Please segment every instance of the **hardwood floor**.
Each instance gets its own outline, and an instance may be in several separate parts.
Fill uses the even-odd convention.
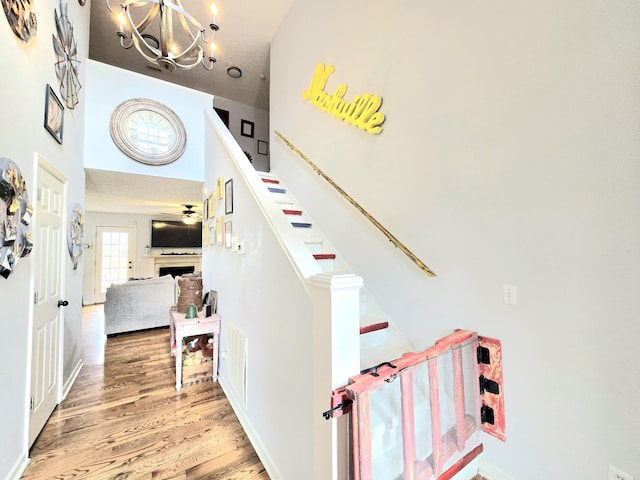
[[[84,367],[66,399],[56,409],[31,450],[31,461],[22,478],[26,480],[46,479],[75,480],[79,479],[102,480],[193,480],[198,479],[241,480],[269,480],[268,476],[219,385],[211,381],[185,387],[179,392],[175,391],[174,361],[169,354],[169,330],[165,329],[115,336],[103,342],[102,305],[83,308],[83,355]]]

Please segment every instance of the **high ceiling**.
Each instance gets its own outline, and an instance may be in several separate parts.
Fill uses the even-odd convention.
[[[117,21],[108,8],[105,0],[92,0],[90,34],[89,57],[94,60],[145,75],[267,110],[269,105],[269,54],[270,42],[294,0],[243,0],[216,0],[218,13],[216,21],[220,28],[216,37],[216,62],[211,72],[200,66],[190,70],[176,70],[172,72],[161,69],[144,59],[135,48],[123,49],[116,34],[118,27]],[[185,204],[195,204],[197,212],[201,213],[202,183],[176,180],[95,170],[86,170],[86,210],[119,213],[137,213],[155,216],[168,214],[179,215]],[[211,20],[210,3],[202,0],[183,0],[183,7],[206,26]],[[227,74],[227,69],[232,66],[240,68],[243,75],[239,78],[233,78]],[[119,1],[111,0],[112,10],[119,11]]]
[[[190,70],[166,71],[145,60],[134,47],[127,50],[123,49],[116,34],[118,24],[114,14],[108,10],[106,0],[93,0],[91,4],[91,15],[89,57],[97,61],[181,85],[267,110],[269,105],[269,44],[294,0],[246,0],[242,1],[228,0],[216,0],[218,11],[216,22],[220,28],[216,37],[217,50],[215,55],[217,60],[211,72],[200,66]],[[184,0],[182,6],[204,25],[210,35],[207,25],[211,22],[210,2],[199,0]],[[242,76],[236,79],[229,76],[226,71],[231,65],[242,69]],[[111,0],[111,8],[118,13],[120,9],[118,0]]]

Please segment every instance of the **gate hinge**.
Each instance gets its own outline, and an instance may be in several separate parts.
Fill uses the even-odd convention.
[[[341,387],[337,389],[332,391],[330,409],[326,411],[322,414],[325,419],[328,420],[332,418],[336,418],[351,412],[352,400],[347,397],[346,387]]]
[[[483,404],[481,408],[481,422],[484,423],[488,423],[492,425],[496,424],[495,423],[495,419],[494,410],[488,406]]]
[[[489,348],[482,346],[478,346],[477,349],[477,363],[480,364],[485,364],[489,365],[491,363],[490,352]]]
[[[482,396],[486,392],[491,393],[497,395],[500,393],[499,384],[496,382],[485,377],[482,374],[479,378],[480,393]]]

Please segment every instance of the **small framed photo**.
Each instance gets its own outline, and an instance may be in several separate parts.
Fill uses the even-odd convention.
[[[46,89],[44,124],[45,129],[54,137],[59,144],[62,144],[64,115],[64,108],[61,102],[56,95],[51,85],[47,84]]]
[[[202,225],[203,245],[204,246],[209,245],[209,240],[210,242],[209,236],[210,232],[209,227],[207,223],[203,223]]]
[[[208,243],[208,245],[215,245],[216,243],[216,230],[215,221],[212,221],[208,228],[209,228]]]
[[[232,222],[228,219],[225,223],[225,247],[227,248],[231,248],[232,246]]]
[[[216,217],[215,228],[215,244],[220,245],[224,243],[225,236],[224,238],[224,217]]]
[[[215,111],[218,115],[226,127],[229,128],[229,112],[228,110],[220,109],[222,108],[213,107]]]
[[[258,140],[257,143],[257,153],[263,155],[267,155],[268,153],[268,141]]]
[[[215,217],[215,199],[213,194],[212,194],[208,196],[207,201],[207,211],[208,215],[207,218],[210,219]]]
[[[242,119],[241,122],[241,135],[247,137],[253,138],[254,136],[254,122]]]
[[[216,197],[217,199],[221,199],[223,198],[224,190],[224,181],[223,177],[218,177],[216,181]]]
[[[225,214],[229,214],[233,213],[233,181],[234,180],[230,179],[225,182],[225,196],[224,194],[225,202]]]

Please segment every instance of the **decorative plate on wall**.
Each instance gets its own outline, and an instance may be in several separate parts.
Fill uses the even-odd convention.
[[[149,165],[165,165],[175,161],[182,156],[186,147],[186,130],[180,118],[168,107],[158,102],[149,99],[137,98],[123,102],[114,109],[110,121],[110,134],[115,144],[124,154],[137,161]]]
[[[6,17],[14,32],[23,42],[28,42],[31,37],[36,35],[37,31],[37,20],[34,6],[32,0],[2,0],[3,7]]]
[[[0,276],[7,278],[14,270],[19,258],[29,255],[33,247],[30,229],[30,224],[33,211],[28,201],[26,183],[20,170],[14,162],[7,158],[0,158]]]
[[[79,258],[82,254],[83,246],[83,236],[84,214],[82,207],[79,203],[74,203],[70,208],[68,217],[67,240],[68,249],[73,263],[73,269],[76,270],[78,265]]]
[[[68,18],[67,12],[68,6],[66,3],[60,2],[60,15],[56,10],[55,17],[56,29],[57,35],[52,35],[54,49],[57,56],[57,61],[54,65],[60,88],[60,94],[69,109],[73,109],[79,102],[78,93],[81,87],[78,77],[78,68],[80,61],[76,59],[77,53],[77,45],[73,35],[73,28]]]

